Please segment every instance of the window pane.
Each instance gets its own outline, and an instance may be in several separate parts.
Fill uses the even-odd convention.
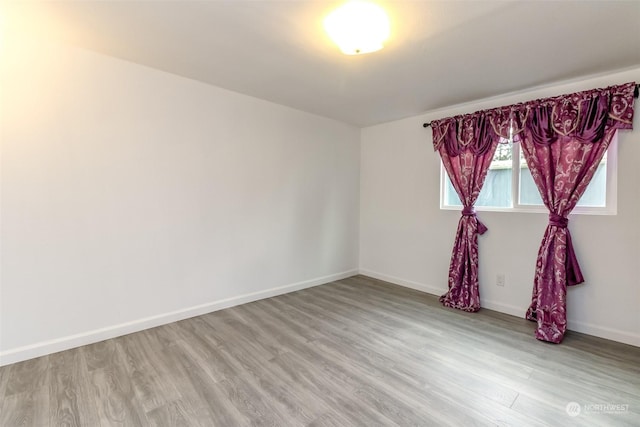
[[[445,205],[454,206],[462,206],[462,204],[447,174],[446,178],[445,195]]]
[[[491,207],[511,207],[512,169],[512,151],[511,144],[501,143],[496,150],[482,189],[474,206]],[[444,199],[445,205],[456,206],[463,206],[459,199],[447,175],[446,179]]]
[[[523,205],[538,205],[542,206],[543,204],[541,197],[534,181],[533,180],[531,173],[526,162],[522,151],[520,151],[520,176],[519,203]]]
[[[606,179],[607,175],[606,171],[607,165],[605,153],[605,158],[600,163],[592,179],[580,200],[578,201],[577,206],[603,207],[606,206]]]
[[[485,179],[484,185],[475,204],[476,206],[493,207],[511,207],[512,169],[512,163],[511,159],[507,160],[502,160],[496,161],[495,156]]]
[[[606,206],[606,163],[607,156],[606,154],[599,165],[593,178],[577,205],[577,206],[600,207]],[[520,156],[520,180],[519,203],[523,205],[543,205],[539,192],[533,180],[532,176],[521,151]]]

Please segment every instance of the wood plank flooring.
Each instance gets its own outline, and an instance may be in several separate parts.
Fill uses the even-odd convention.
[[[436,297],[361,276],[356,277],[248,304],[0,368],[0,426],[341,426],[640,426],[640,348],[569,332],[561,345],[546,344],[533,338],[534,323],[488,310],[470,314],[441,307]],[[577,402],[580,413],[571,417],[566,410],[568,403]]]

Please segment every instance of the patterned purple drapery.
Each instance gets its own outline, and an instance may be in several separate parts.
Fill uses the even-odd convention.
[[[521,142],[522,150],[544,204],[550,211],[549,223],[540,247],[536,264],[532,302],[525,317],[537,322],[536,339],[560,343],[566,330],[566,287],[581,283],[583,279],[569,233],[567,216],[575,206],[587,187],[617,130],[632,128],[635,83],[631,83],[527,102],[440,120],[432,122],[434,149],[439,151],[445,168],[463,204],[468,215],[479,193],[496,146],[500,138],[508,138],[511,130],[514,141]],[[449,274],[449,292],[440,299],[444,305],[476,312],[479,308],[479,296],[477,278],[477,232],[483,232],[475,217],[463,216],[460,221]]]
[[[586,189],[617,130],[632,128],[635,83],[603,88],[532,102],[528,121],[520,135],[522,151],[544,204],[550,210],[549,221],[538,253],[531,304],[525,318],[537,322],[536,339],[556,343],[562,342],[566,329],[566,297],[567,287],[579,284],[584,281],[574,250],[568,226],[568,215],[576,205]]]
[[[449,291],[439,299],[446,306],[472,312],[478,311],[480,307],[478,276],[478,234],[483,234],[488,228],[477,219],[473,206],[481,190],[499,140],[496,136],[484,115],[477,114],[432,122],[434,144],[442,159],[444,167],[463,205],[462,215],[459,221],[450,264],[448,283]]]

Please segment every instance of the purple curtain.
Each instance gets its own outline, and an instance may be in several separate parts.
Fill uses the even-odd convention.
[[[633,116],[633,92],[636,85],[630,84],[582,92],[529,103],[529,119],[519,136],[523,153],[544,204],[550,210],[549,221],[537,257],[532,301],[525,318],[537,322],[536,339],[560,344],[566,330],[566,288],[584,281],[574,250],[568,226],[568,215],[576,205],[595,173],[617,129],[630,129]]]
[[[487,230],[475,215],[473,206],[481,189],[498,142],[513,135],[513,140],[521,142],[523,152],[535,182],[550,213],[549,222],[537,258],[532,302],[525,317],[538,323],[536,338],[557,343],[562,340],[566,327],[566,287],[581,283],[583,279],[573,247],[567,217],[584,192],[617,130],[632,128],[635,83],[630,83],[539,100],[438,120],[432,122],[434,149],[439,152],[448,175],[464,207],[459,222],[450,265],[448,286],[450,290],[439,299],[444,305],[468,311],[476,311],[480,308],[478,285],[478,249],[477,236]]]
[[[462,214],[458,224],[449,270],[448,292],[440,298],[440,302],[446,306],[472,312],[478,311],[480,307],[478,275],[478,234],[482,234],[488,229],[477,219],[473,206],[481,190],[499,140],[491,126],[487,126],[487,118],[481,114],[476,114],[432,122],[435,149],[439,151],[445,169],[463,205]]]

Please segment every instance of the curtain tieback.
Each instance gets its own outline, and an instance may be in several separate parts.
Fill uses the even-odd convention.
[[[567,229],[566,232],[566,276],[567,286],[572,286],[585,282],[574,250],[570,233],[568,229],[568,218],[566,218],[554,213],[550,213],[549,218],[549,225]]]
[[[477,222],[477,233],[481,235],[485,233],[488,229],[477,217],[475,210],[473,206],[468,206],[470,207],[464,207],[461,213],[463,217],[475,217]]]
[[[563,228],[567,228],[568,224],[568,218],[566,218],[554,213],[550,213],[549,216],[549,224],[558,227]]]

